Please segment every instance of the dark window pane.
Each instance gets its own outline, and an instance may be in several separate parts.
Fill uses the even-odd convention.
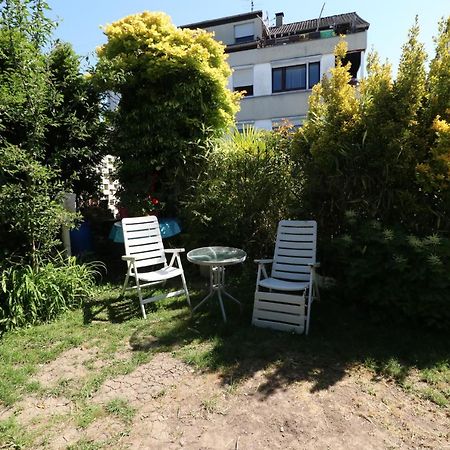
[[[250,42],[254,41],[254,35],[250,35],[248,36],[236,37],[235,39],[235,43],[241,43]]]
[[[311,88],[316,84],[320,82],[320,65],[319,61],[314,63],[310,63],[309,66],[309,88]]]
[[[281,68],[277,69],[273,69],[272,74],[272,82],[273,92],[279,92],[283,90],[282,77],[283,70],[284,69]]]
[[[250,85],[246,86],[239,86],[234,88],[234,91],[238,91],[243,93],[244,96],[252,96],[253,94],[253,85]]]
[[[303,66],[297,66],[287,67],[286,70],[285,89],[287,90],[302,89],[306,89],[306,66],[302,65]]]
[[[361,65],[361,52],[350,52],[352,53],[347,53],[345,57],[342,59],[342,63],[344,66],[349,62],[351,63],[350,72],[351,75],[353,79],[357,79],[357,74],[359,69]]]

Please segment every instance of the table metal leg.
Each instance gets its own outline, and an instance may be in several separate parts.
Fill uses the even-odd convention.
[[[218,294],[219,302],[221,309],[224,322],[226,323],[227,321],[224,307],[221,293],[221,289],[220,288],[217,290]]]
[[[197,305],[192,309],[192,313],[196,310],[202,305],[217,292],[220,306],[224,322],[226,323],[227,321],[222,295],[223,294],[228,297],[235,302],[242,308],[242,304],[235,298],[225,291],[225,267],[221,266],[210,266],[210,291],[208,295]]]
[[[209,299],[214,293],[214,291],[210,291],[210,293],[197,305],[192,309],[192,313],[193,312],[197,309]]]

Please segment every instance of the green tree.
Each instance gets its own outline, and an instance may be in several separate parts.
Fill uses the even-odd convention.
[[[61,179],[71,185],[79,200],[89,198],[97,193],[100,183],[100,175],[98,168],[105,151],[104,141],[105,133],[105,123],[101,119],[101,108],[100,97],[91,80],[90,74],[82,74],[80,68],[80,60],[69,43],[57,43],[53,48],[48,56],[49,80],[55,93],[55,101],[48,112],[50,122],[46,128],[44,145],[45,159],[46,164],[59,170]]]
[[[96,78],[104,89],[121,95],[117,111],[112,116],[111,151],[120,158],[118,176],[123,189],[121,199],[136,212],[141,212],[142,202],[154,187],[155,175],[158,174],[160,182],[165,186],[167,204],[176,206],[178,195],[184,191],[189,172],[193,171],[193,164],[205,140],[222,132],[232,123],[237,107],[238,96],[227,89],[227,79],[231,72],[225,60],[224,47],[213,39],[210,34],[202,30],[179,29],[172,24],[169,17],[162,13],[145,12],[127,17],[105,27],[108,42],[98,50],[99,59],[96,74]]]
[[[10,262],[22,262],[30,265],[34,268],[53,254],[55,247],[59,242],[58,237],[62,225],[70,226],[74,217],[63,208],[62,195],[62,186],[58,181],[57,174],[50,169],[29,157],[26,151],[16,146],[7,145],[0,148],[0,211],[0,236],[1,260]]]
[[[59,242],[58,237],[61,225],[71,218],[64,213],[62,206],[62,194],[64,187],[57,173],[45,165],[45,141],[49,126],[52,120],[48,113],[56,102],[55,92],[49,80],[47,59],[41,47],[50,40],[51,23],[45,17],[46,3],[41,1],[8,0],[1,3],[0,39],[0,234],[1,262],[22,261],[36,267],[39,261],[50,256]]]
[[[450,18],[440,20],[438,35],[435,39],[436,49],[435,56],[431,62],[427,80],[427,102],[422,115],[423,144],[426,151],[423,160],[416,166],[418,183],[425,196],[428,209],[438,227],[446,229],[450,226]]]
[[[347,67],[341,62],[346,50],[345,41],[338,45],[336,53],[337,63],[331,74],[313,89],[307,123],[299,132],[296,141],[297,155],[304,169],[305,187],[301,200],[306,214],[315,217],[328,237],[340,232],[347,210],[353,210],[362,218],[379,220],[385,223],[400,223],[412,230],[417,230],[427,221],[423,219],[425,208],[415,180],[416,166],[423,154],[418,137],[418,120],[425,96],[425,53],[417,38],[419,30],[417,21],[410,31],[408,42],[404,45],[397,79],[393,81],[389,64],[380,64],[377,54],[370,55],[368,59],[367,77],[359,87],[349,86],[350,75]]]
[[[48,81],[47,68],[45,56],[41,50],[41,46],[49,42],[51,25],[45,18],[44,12],[46,8],[45,2],[39,1],[5,0],[0,3],[1,16],[0,21],[0,145],[8,143],[25,149],[31,157],[42,157],[42,147],[46,127],[49,121],[46,113],[52,102],[52,91]]]
[[[346,49],[343,43],[337,49],[337,63],[330,76],[314,87],[307,121],[295,138],[295,154],[304,172],[304,187],[300,199],[304,216],[316,218],[319,222],[321,255],[324,271],[335,276],[345,299],[385,307],[401,316],[419,319],[421,323],[448,325],[448,294],[449,278],[444,268],[448,265],[450,243],[444,234],[449,228],[450,141],[449,104],[450,57],[449,50],[449,21],[442,21],[436,42],[437,50],[427,75],[425,64],[426,57],[423,46],[418,40],[419,27],[416,19],[403,48],[397,78],[393,80],[389,63],[381,64],[376,53],[369,55],[366,78],[355,88],[348,85],[349,75],[340,60]],[[426,285],[426,294],[421,292]]]

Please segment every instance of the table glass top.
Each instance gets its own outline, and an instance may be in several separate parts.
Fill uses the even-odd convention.
[[[187,255],[187,259],[191,262],[201,265],[212,265],[216,264],[220,265],[235,264],[245,261],[247,255],[245,251],[237,248],[229,247],[214,246],[212,247],[204,247],[191,250]]]

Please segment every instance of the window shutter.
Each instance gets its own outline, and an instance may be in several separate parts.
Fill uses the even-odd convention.
[[[254,84],[253,81],[253,68],[248,68],[244,69],[236,69],[233,73],[233,86],[234,88],[244,86],[251,86]]]
[[[249,23],[235,25],[234,29],[235,33],[235,37],[236,39],[240,39],[251,36],[252,38],[254,35],[254,26],[253,21]]]

